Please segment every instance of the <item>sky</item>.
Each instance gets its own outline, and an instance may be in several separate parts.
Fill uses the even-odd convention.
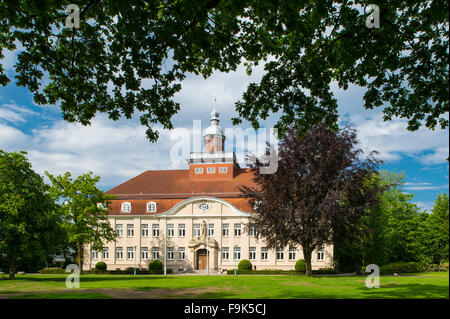
[[[102,178],[98,187],[106,191],[147,170],[154,169],[187,169],[187,165],[183,160],[183,155],[172,157],[174,148],[186,131],[193,132],[193,121],[201,121],[201,128],[205,129],[209,124],[210,113],[214,106],[220,114],[220,125],[225,129],[232,129],[231,118],[238,116],[233,103],[239,100],[249,83],[258,82],[264,72],[262,66],[257,67],[249,77],[242,66],[232,73],[215,73],[208,79],[190,74],[182,83],[182,89],[175,98],[182,108],[172,119],[175,131],[159,129],[160,135],[158,143],[151,143],[145,137],[145,127],[140,125],[138,115],[129,120],[124,119],[114,122],[102,114],[97,115],[90,126],[64,122],[59,107],[51,105],[40,106],[34,103],[32,94],[25,88],[16,86],[14,82],[14,65],[17,61],[17,52],[6,51],[5,56],[1,61],[11,81],[6,87],[0,87],[0,149],[7,151],[26,150],[34,170],[43,175],[46,170],[55,175],[69,171],[74,176],[91,171]],[[430,210],[438,194],[449,192],[449,167],[446,159],[449,155],[449,131],[438,129],[432,131],[424,127],[414,132],[407,131],[407,120],[395,118],[388,122],[383,122],[381,109],[367,110],[363,108],[364,88],[352,87],[344,91],[334,85],[333,91],[338,101],[341,123],[348,123],[358,130],[359,146],[366,154],[374,150],[379,152],[378,157],[385,162],[381,168],[406,175],[403,191],[414,194],[413,201],[423,210]],[[262,128],[271,128],[277,121],[280,114],[274,114],[260,124]],[[243,158],[241,148],[227,140],[225,144],[225,151],[237,151],[239,160]],[[238,128],[247,129],[251,126],[246,120]],[[198,143],[199,136],[192,136],[191,144],[196,137]]]

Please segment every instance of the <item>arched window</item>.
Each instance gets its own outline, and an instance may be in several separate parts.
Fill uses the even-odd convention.
[[[131,203],[127,202],[123,202],[121,206],[121,210],[123,213],[127,213],[131,212]]]
[[[156,212],[156,210],[157,206],[155,202],[148,202],[147,205],[147,212]]]

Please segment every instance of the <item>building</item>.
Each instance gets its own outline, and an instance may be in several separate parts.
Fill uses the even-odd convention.
[[[219,114],[214,110],[211,114],[210,125],[204,132],[204,152],[192,153],[187,161],[190,169],[180,170],[149,170],[123,183],[107,192],[116,196],[110,207],[110,221],[118,236],[116,242],[107,243],[101,252],[93,251],[85,247],[84,269],[93,268],[98,261],[104,261],[110,270],[134,267],[147,268],[151,259],[159,259],[175,273],[202,270],[221,271],[234,268],[241,259],[250,259],[255,269],[274,269],[293,270],[296,261],[303,258],[301,247],[285,247],[278,249],[267,249],[263,240],[256,237],[251,227],[247,230],[246,226],[252,213],[248,199],[241,196],[239,185],[253,186],[252,175],[249,169],[241,168],[236,160],[234,152],[224,152],[225,137],[219,123]],[[332,245],[314,252],[312,260],[313,270],[333,266]]]

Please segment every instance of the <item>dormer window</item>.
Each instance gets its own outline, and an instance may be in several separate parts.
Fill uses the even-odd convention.
[[[198,174],[202,174],[203,172],[203,168],[201,167],[196,167],[195,169],[195,173]]]
[[[123,202],[125,203],[122,203],[121,208],[122,213],[130,213],[131,211],[131,203],[127,202]]]
[[[227,167],[219,167],[219,173],[227,173]]]
[[[215,173],[215,167],[207,167],[207,173]]]
[[[148,202],[147,205],[147,211],[148,213],[155,212],[156,212],[156,210],[157,206],[155,202]]]

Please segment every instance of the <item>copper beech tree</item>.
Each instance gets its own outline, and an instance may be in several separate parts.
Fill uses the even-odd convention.
[[[382,163],[374,157],[377,152],[372,152],[362,160],[362,150],[357,147],[358,143],[356,130],[348,127],[335,131],[322,124],[317,124],[300,137],[301,129],[290,129],[281,140],[278,149],[278,170],[273,174],[259,174],[259,169],[263,163],[257,159],[250,165],[255,174],[255,187],[241,187],[242,194],[250,197],[250,203],[254,208],[255,214],[250,220],[260,238],[264,239],[269,248],[283,247],[287,245],[301,245],[306,263],[306,275],[312,275],[311,259],[313,250],[333,242],[333,232],[346,232],[350,236],[358,231],[359,222],[369,207],[377,205],[380,190],[376,183],[378,166]]]

